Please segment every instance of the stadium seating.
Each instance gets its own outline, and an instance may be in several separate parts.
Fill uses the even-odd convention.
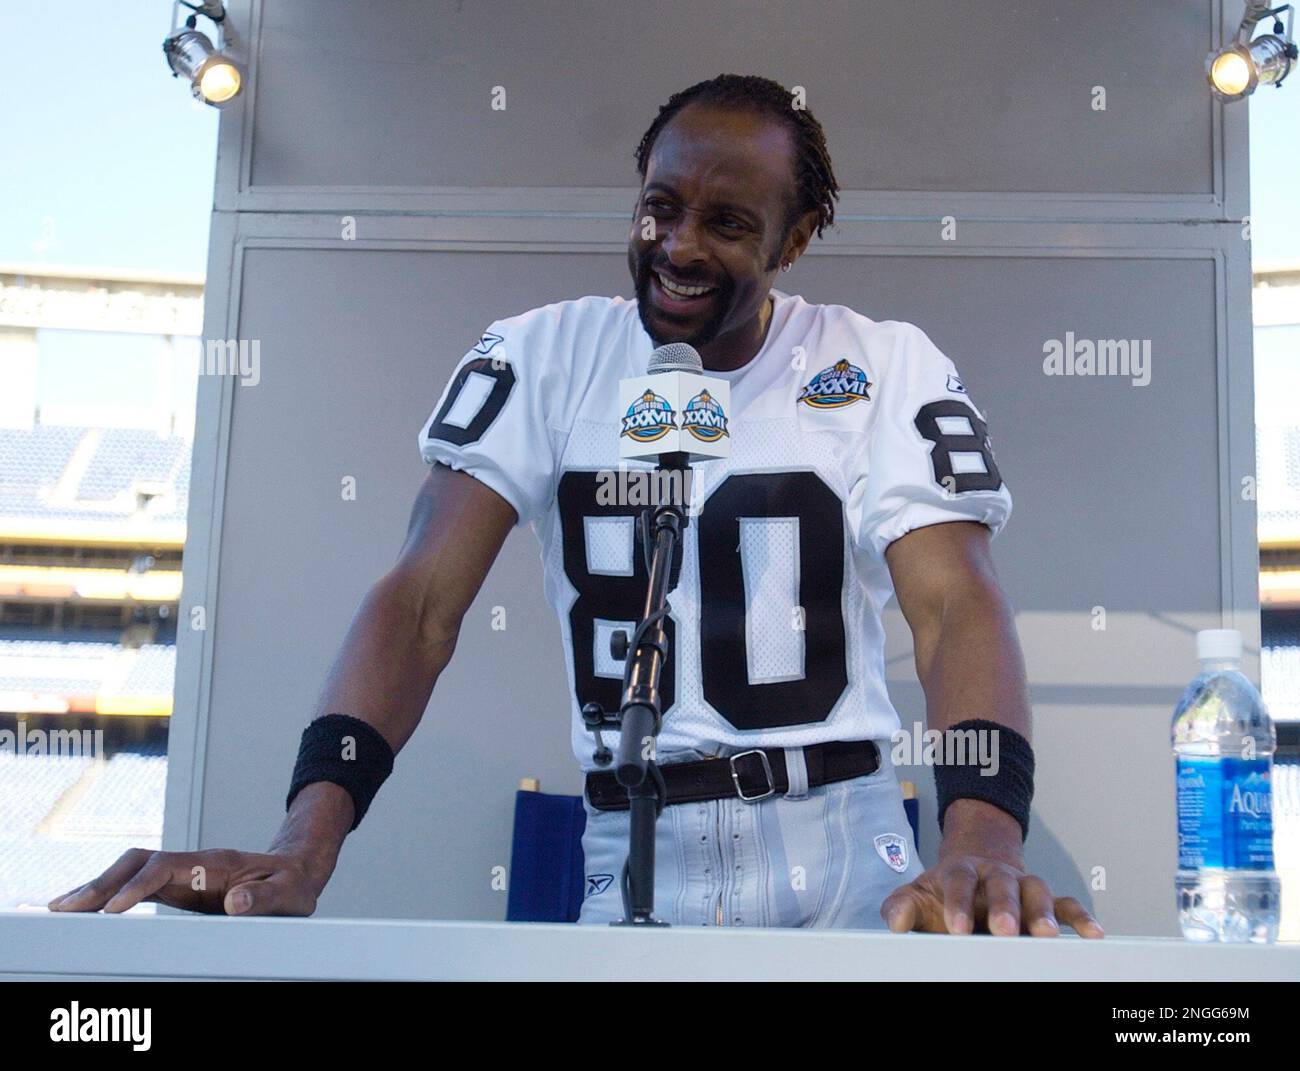
[[[184,521],[187,509],[191,442],[180,435],[166,436],[144,429],[45,425],[38,424],[28,428],[0,428],[0,518],[101,519],[115,515],[128,516],[137,508],[129,490],[136,481],[170,485],[171,492],[161,505],[165,512],[150,514],[157,520]],[[92,449],[77,483],[74,495],[67,501],[53,501],[52,493],[64,480],[82,442]]]
[[[61,756],[16,754],[10,751],[0,751],[0,813],[3,817],[0,827],[0,840],[30,836],[54,808],[56,804],[77,782],[93,760],[88,756]]]
[[[55,895],[80,885],[109,865],[128,848],[139,847],[155,850],[160,847],[166,771],[165,751],[160,742],[121,751],[100,762],[89,756],[18,755],[0,751],[0,864],[0,909],[42,907]]]
[[[55,485],[69,462],[77,444],[86,432],[87,428],[38,425],[30,429],[0,429],[0,514],[28,514],[41,510],[40,492]]]
[[[0,640],[0,692],[21,695],[46,693],[67,698],[84,697],[89,699],[144,698],[170,695],[173,685],[176,649],[171,644],[148,644],[134,650],[107,642]]]
[[[144,481],[174,486],[174,478],[179,460],[189,463],[189,443],[179,437],[162,438],[152,431],[123,428],[108,428],[101,431],[99,442],[79,482],[77,493],[78,500],[93,501],[112,501],[129,492],[133,482]]]
[[[129,847],[160,847],[166,775],[166,719],[148,718],[142,734],[152,743],[117,744],[105,757],[0,753],[0,908],[43,907],[52,896],[78,886],[107,866]],[[141,429],[40,425],[0,429],[0,539],[52,547],[36,564],[58,564],[65,547],[69,567],[125,570],[129,549],[121,565],[98,566],[96,557],[79,558],[81,522],[127,522],[153,546],[154,523],[159,524],[156,546],[179,550],[187,511],[191,444],[188,437]],[[8,701],[0,713],[23,715],[31,710],[56,709],[61,702],[78,711],[166,712],[173,685],[176,646],[162,642],[125,646],[121,628],[66,628],[55,633],[15,616],[15,624],[0,628],[0,696]],[[135,487],[166,491],[141,518]],[[14,562],[24,566],[34,559],[16,554]]]
[[[1257,508],[1262,540],[1273,531],[1290,529],[1292,540],[1300,539],[1300,427],[1279,425],[1262,425],[1256,428],[1256,469],[1258,480]]]
[[[161,834],[166,777],[165,748],[155,746],[146,750],[123,751],[113,755],[103,765],[98,776],[87,790],[53,826],[52,833],[60,837],[85,838],[97,836],[142,838]]]

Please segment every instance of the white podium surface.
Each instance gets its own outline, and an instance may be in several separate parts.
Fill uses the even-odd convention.
[[[1164,938],[1044,939],[885,933],[873,931],[718,928],[648,930],[554,924],[220,917],[0,912],[0,979],[43,979],[585,980],[739,981],[746,980],[1166,980],[1171,981],[1300,980],[1300,945],[1252,946],[1200,945]]]

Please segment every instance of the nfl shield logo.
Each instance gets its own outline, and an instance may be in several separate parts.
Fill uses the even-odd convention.
[[[874,841],[877,852],[882,859],[890,868],[899,873],[905,872],[908,866],[907,842],[902,837],[896,834],[890,833],[877,836]]]

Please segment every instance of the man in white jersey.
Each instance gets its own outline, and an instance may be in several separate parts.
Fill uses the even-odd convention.
[[[618,710],[623,667],[610,652],[610,633],[635,626],[646,596],[646,568],[632,527],[641,503],[609,494],[618,470],[618,380],[642,374],[655,346],[678,340],[698,349],[707,374],[730,381],[730,457],[697,465],[680,581],[672,593],[657,758],[670,792],[656,829],[655,916],[678,925],[832,926],[1055,936],[1062,922],[1088,937],[1102,929],[1074,898],[1056,898],[1023,864],[1032,781],[1027,684],[1011,612],[997,585],[988,545],[1012,510],[983,422],[951,362],[918,327],[812,303],[772,286],[831,220],[837,188],[819,124],[773,81],[723,75],[673,96],[637,148],[642,183],[627,250],[637,300],[587,295],[495,320],[460,362],[418,438],[430,470],[398,565],[372,589],[353,623],[304,740],[284,826],[268,853],[128,853],[100,878],[52,903],[57,910],[123,910],[143,898],[227,913],[311,913],[340,850],[421,717],[466,613],[511,526],[531,525],[541,542],[545,593],[558,614],[568,661],[572,749],[586,773],[586,891],[580,923],[606,923],[623,915],[618,882],[629,844],[626,794],[594,759],[596,741],[580,716],[586,702]],[[927,871],[919,862],[889,752],[899,721],[885,688],[881,610],[894,593],[912,631],[930,728],[973,725],[1006,733],[1024,759],[1001,778],[954,777],[940,785],[941,858]],[[331,754],[342,731],[361,739],[363,772],[337,765]],[[209,893],[187,891],[195,861],[208,865]]]

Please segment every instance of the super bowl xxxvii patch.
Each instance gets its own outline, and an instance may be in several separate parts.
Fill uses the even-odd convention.
[[[800,391],[797,401],[815,409],[827,410],[840,409],[860,401],[869,401],[868,388],[873,386],[862,369],[841,358],[834,364],[818,372]]]
[[[882,859],[890,868],[899,873],[906,872],[908,865],[908,853],[906,840],[897,834],[887,833],[875,837],[874,841],[877,852]]]

